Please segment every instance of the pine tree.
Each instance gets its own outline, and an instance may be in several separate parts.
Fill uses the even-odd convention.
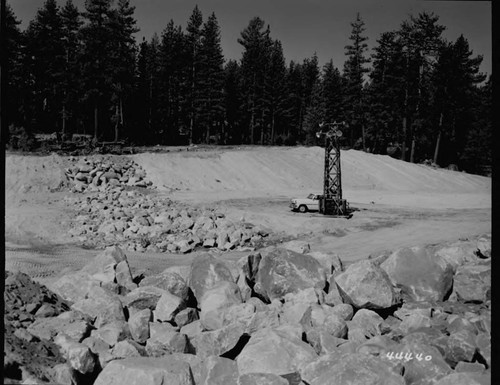
[[[326,113],[326,109],[325,98],[323,91],[324,91],[323,87],[320,81],[317,81],[314,85],[309,106],[307,107],[306,112],[304,119],[305,141],[305,145],[313,145],[317,143],[315,134],[318,130],[321,123],[325,122]]]
[[[220,37],[220,31],[216,17],[213,12],[204,25],[203,24],[200,52],[200,60],[203,64],[199,68],[199,117],[198,121],[199,125],[199,133],[204,132],[204,142],[209,144],[211,135],[219,136],[222,130],[224,111],[224,97],[223,93],[224,81],[224,59],[221,46]]]
[[[286,68],[281,41],[275,40],[271,48],[269,68],[267,75],[267,84],[265,89],[267,94],[266,100],[268,101],[268,112],[270,131],[270,144],[274,145],[276,140],[276,134],[282,130],[282,128],[286,126],[289,116],[286,104]]]
[[[377,41],[378,45],[374,48],[373,61],[373,67],[370,73],[370,83],[367,89],[366,102],[367,116],[366,143],[370,150],[376,153],[386,154],[388,145],[397,146],[401,141],[399,130],[401,117],[404,113],[405,87],[404,74],[406,62],[402,53],[402,45],[399,40],[396,32],[384,32]]]
[[[57,129],[62,108],[63,93],[62,82],[65,66],[65,54],[62,37],[62,23],[59,8],[55,0],[46,0],[42,7],[38,11],[34,19],[29,25],[27,33],[28,40],[26,45],[27,53],[30,57],[30,67],[33,78],[34,110],[37,117],[37,129],[44,132],[52,132]]]
[[[366,141],[364,115],[364,98],[363,91],[364,75],[369,70],[364,66],[371,61],[364,55],[369,46],[364,42],[369,39],[362,34],[365,30],[363,21],[358,13],[355,21],[351,23],[352,31],[349,39],[352,43],[345,46],[347,59],[344,65],[344,69],[343,76],[345,80],[345,90],[344,109],[346,116],[346,120],[350,128],[350,143],[353,147],[356,140],[361,137],[363,150],[366,150]]]
[[[476,86],[484,80],[486,76],[479,72],[479,67],[482,61],[482,56],[473,57],[466,39],[461,35],[455,43],[446,45],[440,49],[440,54],[433,73],[433,88],[434,122],[438,121],[436,130],[437,135],[434,153],[434,162],[447,164],[449,163],[460,164],[463,151],[470,136],[469,131],[474,124],[476,118],[474,113],[481,99]],[[447,152],[441,154],[440,149],[444,140]]]
[[[8,127],[11,125],[15,127],[19,127],[25,124],[23,113],[23,95],[27,89],[26,79],[23,75],[23,61],[22,56],[23,36],[19,28],[20,21],[16,17],[11,7],[6,3],[5,10],[5,22],[4,29],[5,33],[3,49],[4,59],[2,66],[3,76],[7,75],[5,85],[5,94],[9,98],[3,97],[2,103],[4,103],[5,109],[3,112]],[[9,142],[8,134],[9,130],[2,130],[5,143]]]
[[[201,47],[202,31],[201,31],[203,20],[202,14],[197,5],[196,5],[189,19],[187,27],[186,41],[189,48],[189,66],[188,81],[189,89],[187,97],[189,116],[189,143],[192,144],[198,140],[199,133],[196,126],[199,109],[199,89],[198,85],[199,81],[199,73],[201,65],[202,65],[200,51]]]
[[[183,107],[191,106],[187,97],[191,90],[191,86],[186,68],[192,73],[190,65],[189,46],[180,26],[175,26],[172,19],[163,32],[159,49],[160,85],[159,89],[160,121],[163,128],[163,144],[173,144],[178,142],[181,137],[191,137],[190,122],[190,114],[188,109]]]
[[[62,37],[64,52],[64,69],[61,81],[62,91],[63,95],[62,100],[62,110],[61,112],[62,126],[61,130],[63,135],[67,133],[67,124],[68,120],[72,121],[74,126],[76,121],[75,117],[79,114],[78,106],[79,94],[81,89],[80,78],[80,66],[78,60],[78,56],[80,49],[79,31],[83,23],[80,17],[80,13],[71,0],[67,0],[60,13],[62,28]]]
[[[224,69],[225,74],[224,85],[224,97],[225,115],[224,132],[222,136],[222,143],[227,144],[238,144],[242,143],[241,127],[242,115],[241,111],[242,99],[241,78],[239,64],[234,60],[229,60]]]
[[[137,74],[135,94],[135,107],[132,111],[136,114],[135,123],[138,128],[147,128],[147,132],[146,136],[142,131],[137,130],[130,133],[130,137],[136,142],[142,140],[148,143],[160,143],[162,140],[162,134],[160,122],[159,106],[160,88],[160,65],[159,48],[160,44],[158,36],[154,34],[149,43],[143,38],[142,42],[139,46],[139,51],[137,59]]]
[[[251,144],[255,144],[256,134],[256,128],[260,128],[262,140],[264,129],[265,104],[265,86],[270,54],[270,48],[272,44],[270,37],[270,29],[268,25],[265,29],[265,23],[262,19],[255,17],[250,21],[248,26],[241,32],[241,36],[237,41],[244,47],[243,56],[241,62],[241,68],[243,99],[243,107],[247,112],[244,123],[247,128],[243,135]]]
[[[323,91],[325,106],[325,122],[344,121],[344,114],[342,108],[343,93],[342,82],[342,77],[339,70],[334,67],[332,59],[323,66],[322,80],[323,86]]]
[[[128,105],[133,85],[133,78],[135,70],[135,60],[136,50],[135,41],[133,34],[139,31],[135,26],[136,22],[134,16],[135,7],[131,6],[129,0],[118,0],[117,8],[111,12],[110,25],[110,44],[112,83],[112,94],[111,99],[114,109],[113,119],[114,125],[114,140],[118,142],[120,127],[124,127],[124,104]]]
[[[82,76],[84,93],[83,99],[88,105],[93,113],[94,139],[97,140],[106,132],[99,129],[99,121],[105,127],[109,122],[109,114],[105,112],[110,110],[111,105],[110,100],[112,91],[113,79],[113,66],[111,40],[109,38],[112,34],[111,27],[109,21],[113,18],[111,6],[111,0],[86,0],[84,16],[86,20],[86,24],[81,29],[82,50],[79,59],[82,66]]]
[[[434,59],[443,43],[441,35],[445,27],[437,23],[440,18],[432,13],[423,12],[416,17],[411,16],[409,20],[403,22],[398,32],[403,48],[403,52],[406,59],[405,89],[405,113],[403,119],[403,145],[402,158],[406,161],[406,150],[408,135],[408,120],[411,120],[410,129],[411,145],[410,162],[414,162],[417,142],[417,138],[422,137],[418,132],[424,125],[425,117],[428,113],[430,94],[430,77],[435,63]]]
[[[311,104],[321,101],[321,97],[317,96],[322,92],[318,84],[320,80],[320,70],[319,68],[317,55],[315,52],[312,57],[304,59],[302,66],[302,81],[303,85],[302,90],[302,98],[303,102],[301,106],[304,110],[299,114],[304,117],[300,123],[299,133],[300,131],[299,137],[301,141],[308,140],[306,141],[311,142],[310,135],[310,130],[314,130],[312,126],[304,127],[305,119],[306,115],[311,108],[316,109],[316,107]],[[316,87],[317,88],[316,92],[317,94],[315,99],[313,101],[313,93]]]
[[[286,81],[287,107],[290,117],[290,123],[287,130],[283,135],[284,137],[283,143],[287,145],[294,145],[299,139],[299,135],[302,124],[304,113],[304,101],[303,96],[304,92],[303,75],[303,69],[301,64],[291,61],[287,71]]]

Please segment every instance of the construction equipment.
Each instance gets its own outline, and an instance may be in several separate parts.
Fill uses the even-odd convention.
[[[324,181],[323,196],[320,198],[319,207],[320,214],[351,218],[352,214],[348,202],[342,198],[341,168],[340,157],[340,146],[339,141],[342,136],[342,132],[339,127],[347,127],[346,122],[321,123],[319,126],[321,130],[316,133],[318,139],[324,138],[325,146]]]

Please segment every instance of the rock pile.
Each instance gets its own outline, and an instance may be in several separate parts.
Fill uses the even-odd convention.
[[[69,304],[43,286],[32,281],[25,273],[13,273],[6,271],[5,280],[4,303],[5,303],[4,318],[4,383],[13,383],[17,380],[36,378],[46,381],[55,382],[54,366],[64,363],[64,359],[60,353],[58,347],[49,339],[43,339],[29,331],[38,319],[56,319],[60,314],[69,310]]]
[[[66,175],[73,184],[72,191],[81,193],[86,192],[99,191],[103,192],[111,188],[119,186],[152,187],[152,182],[147,180],[145,171],[131,160],[117,157],[104,156],[102,157],[88,157],[78,158],[72,157],[69,159],[73,165],[65,170]]]
[[[71,236],[90,247],[99,247],[105,245],[118,244],[127,250],[181,253],[187,253],[197,248],[216,248],[220,250],[229,250],[257,245],[269,234],[265,229],[240,221],[234,222],[227,219],[225,215],[213,209],[193,208],[154,194],[145,194],[136,190],[130,190],[123,186],[116,186],[103,192],[92,192],[82,196],[72,196],[65,199],[67,204],[76,211],[75,220],[71,223],[69,232]]]
[[[236,262],[225,261],[206,252],[194,259],[188,271],[172,268],[147,278],[133,277],[124,254],[119,248],[108,248],[80,272],[62,278],[51,287],[60,297],[72,302],[70,310],[57,316],[37,320],[27,331],[59,346],[67,363],[57,368],[59,384],[126,384],[205,384],[375,384],[406,385],[438,384],[489,384],[491,362],[491,305],[487,273],[491,263],[491,249],[481,239],[482,252],[477,253],[477,241],[464,241],[449,245],[397,250],[376,261],[360,261],[344,269],[338,258],[306,252],[302,254],[273,247],[249,254]],[[407,257],[413,255],[425,255],[411,280],[404,281]],[[464,297],[462,289],[481,282],[473,300]],[[428,276],[430,266],[437,271]],[[453,285],[454,278],[461,282],[458,286]]]

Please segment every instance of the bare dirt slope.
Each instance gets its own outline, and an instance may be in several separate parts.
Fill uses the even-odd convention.
[[[141,154],[134,156],[134,160],[147,170],[148,176],[158,188],[172,193],[179,199],[191,199],[210,201],[233,198],[238,199],[250,197],[290,197],[294,194],[306,194],[312,191],[322,191],[323,179],[324,149],[317,147],[242,147],[228,150],[204,151],[186,151],[164,154]],[[465,206],[471,208],[489,207],[491,182],[489,178],[443,169],[434,169],[426,166],[407,163],[386,156],[369,154],[354,150],[348,150],[341,153],[342,182],[345,197],[354,202],[363,203],[371,202],[414,207],[451,208],[461,208]]]
[[[133,160],[143,167],[149,179],[158,187],[157,193],[195,205],[216,206],[228,216],[266,226],[285,241],[308,242],[313,250],[337,253],[346,260],[354,260],[403,246],[450,241],[491,231],[491,179],[484,177],[401,162],[386,156],[373,155],[351,150],[342,152],[342,177],[344,196],[358,210],[351,220],[325,217],[316,213],[299,214],[291,212],[288,205],[290,199],[322,190],[324,150],[317,147],[236,147],[232,148],[192,149],[166,153],[145,153],[131,156]],[[77,268],[91,252],[80,249],[67,234],[67,224],[72,218],[71,207],[64,206],[63,197],[71,193],[63,186],[67,182],[63,171],[68,158],[55,156],[22,156],[8,154],[6,161],[6,211],[7,267],[28,272],[35,265],[40,278],[68,269]],[[151,255],[151,260],[178,261],[180,256]],[[48,266],[54,257],[60,262],[56,270]],[[137,259],[139,264],[146,255]],[[192,258],[184,256],[186,262]]]

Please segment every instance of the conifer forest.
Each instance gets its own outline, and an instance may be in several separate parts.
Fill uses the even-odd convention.
[[[401,21],[398,29],[385,32],[375,39],[368,40],[362,15],[358,14],[346,31],[345,52],[331,53],[345,57],[343,68],[336,68],[331,60],[321,67],[316,55],[297,61],[288,61],[281,42],[273,38],[273,31],[263,18],[256,17],[241,27],[240,35],[234,37],[242,47],[242,55],[238,60],[224,58],[221,43],[221,30],[215,13],[204,14],[195,6],[188,20],[171,20],[149,40],[135,41],[138,29],[134,13],[136,8],[127,0],[87,0],[81,10],[70,1],[46,0],[26,28],[22,29],[13,6],[6,5],[6,23],[7,119],[10,135],[22,138],[15,146],[28,150],[35,134],[57,134],[64,138],[77,134],[91,135],[95,141],[122,141],[130,145],[153,146],[216,144],[221,145],[320,145],[315,135],[321,122],[346,122],[341,147],[392,156],[410,162],[431,162],[443,167],[453,164],[460,170],[487,175],[491,170],[492,102],[491,77],[479,72],[483,56],[472,52],[466,36],[461,35],[454,41],[447,41],[443,36],[444,28],[436,14],[424,12]]]

